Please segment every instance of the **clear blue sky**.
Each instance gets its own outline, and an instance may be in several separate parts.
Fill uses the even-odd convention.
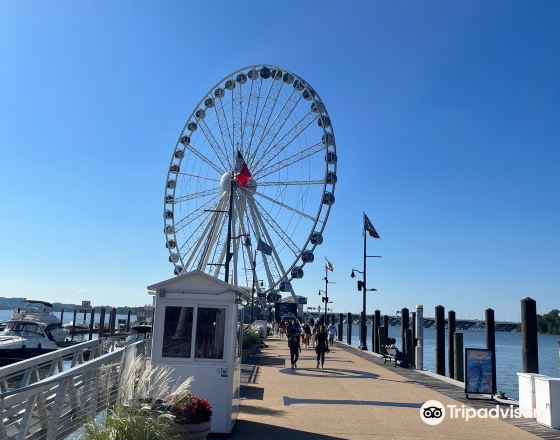
[[[144,287],[172,275],[162,232],[162,194],[170,154],[183,123],[206,90],[230,71],[255,63],[279,64],[299,74],[316,88],[327,105],[337,137],[339,176],[335,205],[315,264],[306,268],[306,277],[294,286],[317,306],[324,254],[336,265],[331,289],[336,311],[358,311],[362,301],[348,272],[361,264],[361,211],[366,210],[383,238],[369,241],[369,251],[384,257],[369,263],[370,285],[380,291],[368,297],[368,311],[378,307],[385,313],[421,302],[430,316],[436,303],[456,310],[459,316],[481,317],[485,308],[495,307],[497,319],[519,319],[519,300],[529,295],[537,300],[541,312],[560,306],[560,2],[552,1],[303,2],[299,1],[226,3],[121,1],[117,2],[6,2],[0,2],[0,296],[25,296],[50,300],[136,305],[150,302]]]

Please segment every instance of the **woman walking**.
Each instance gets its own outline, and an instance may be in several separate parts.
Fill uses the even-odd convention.
[[[328,336],[326,331],[324,325],[321,325],[319,330],[315,336],[316,342],[315,350],[317,354],[317,367],[318,369],[320,364],[322,369],[324,368],[325,353],[328,352]]]

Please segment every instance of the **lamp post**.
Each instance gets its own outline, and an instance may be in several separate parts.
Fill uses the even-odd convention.
[[[359,348],[362,350],[367,350],[366,311],[366,295],[367,291],[377,291],[377,289],[367,289],[366,279],[367,267],[367,263],[366,265],[367,258],[382,258],[378,255],[366,255],[366,235],[364,230],[364,241],[363,264],[363,272],[353,268],[351,274],[351,278],[355,278],[355,272],[361,273],[363,277],[363,281],[358,281],[358,290],[361,290],[363,293],[363,298],[362,317],[360,328],[360,344]]]
[[[320,296],[322,291],[326,295],[322,298],[322,302],[326,303],[325,304],[324,323],[325,321],[325,325],[327,321],[327,314],[328,294],[328,284],[334,284],[334,282],[330,282],[328,279],[328,269],[329,268],[325,267],[325,277],[323,278],[325,282],[325,291],[319,290],[319,294]]]

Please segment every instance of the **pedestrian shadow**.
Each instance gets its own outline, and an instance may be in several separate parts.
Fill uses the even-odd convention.
[[[333,361],[345,363],[354,363],[353,361],[345,359],[334,357],[329,356],[325,358],[329,360],[327,361]],[[301,360],[301,359],[306,360],[316,360],[316,356],[312,356],[300,355],[298,359]]]
[[[297,404],[338,405],[374,406],[385,407],[414,408],[421,408],[423,403],[405,402],[376,401],[333,399],[319,399],[297,398],[292,398],[288,396],[283,396],[284,406],[297,405]]]
[[[253,406],[247,405],[242,404],[240,408],[240,412],[244,414],[260,415],[267,416],[284,416],[287,411],[280,409],[275,409],[257,406]]]
[[[279,369],[280,373],[303,377],[313,377],[322,378],[335,377],[338,379],[374,379],[379,378],[379,375],[371,372],[356,370],[332,368],[319,369],[309,368],[301,368],[293,369],[289,368]]]

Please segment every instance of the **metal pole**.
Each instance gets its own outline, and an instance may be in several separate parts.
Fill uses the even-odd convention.
[[[232,223],[233,201],[233,192],[234,188],[233,173],[230,177],[230,192],[228,214],[228,221],[227,244],[227,251],[225,265],[225,282],[229,284],[229,268],[230,262],[232,255],[231,249],[232,229]]]
[[[389,323],[389,319],[388,315],[384,315],[383,318],[384,336],[384,340],[387,341],[389,336],[388,335]]]
[[[256,258],[257,250],[255,249],[254,253],[253,266],[252,264],[253,280],[252,286],[251,303],[251,317],[250,322],[253,323],[254,321],[254,297],[255,293],[256,273]]]
[[[325,269],[325,306],[324,321],[325,327],[327,324],[327,320],[328,300],[328,270],[326,266]]]

